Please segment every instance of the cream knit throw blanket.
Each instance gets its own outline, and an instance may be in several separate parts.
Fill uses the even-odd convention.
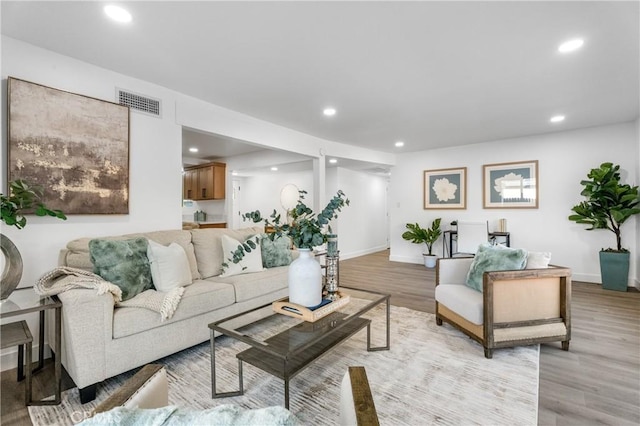
[[[46,273],[35,282],[34,289],[37,294],[50,296],[58,294],[68,290],[80,288],[95,289],[99,296],[108,292],[112,295],[117,307],[139,307],[159,312],[163,321],[172,317],[179,303],[184,292],[184,287],[176,288],[167,293],[162,293],[155,290],[147,290],[126,301],[121,301],[122,293],[119,287],[95,274],[81,269],[69,267],[58,267]]]

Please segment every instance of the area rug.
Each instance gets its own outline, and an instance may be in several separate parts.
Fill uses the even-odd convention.
[[[392,305],[391,318],[391,351],[366,352],[366,329],[360,332],[331,351],[292,379],[290,387],[290,410],[306,425],[333,425],[338,423],[340,384],[348,366],[365,366],[381,425],[537,425],[539,345],[496,350],[492,360],[484,358],[482,346],[448,325],[436,326],[434,315]],[[245,395],[221,399],[211,399],[210,358],[208,342],[157,361],[167,366],[170,404],[186,407],[207,408],[222,404],[234,404],[247,408],[258,408],[273,405],[283,405],[283,382],[249,365],[244,365]],[[128,372],[105,381],[98,388],[98,399],[81,406],[77,389],[64,391],[60,406],[28,407],[34,425],[68,425],[76,423],[134,373]],[[224,336],[216,338],[216,351],[218,392],[238,389],[236,355],[247,346]],[[373,344],[384,344],[384,310],[380,307],[371,311]]]

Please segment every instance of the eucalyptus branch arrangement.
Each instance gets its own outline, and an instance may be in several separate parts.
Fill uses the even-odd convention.
[[[38,186],[29,184],[22,179],[18,179],[9,183],[9,195],[0,194],[2,222],[10,226],[14,226],[19,229],[24,228],[27,222],[25,215],[32,213],[38,216],[50,216],[65,220],[67,218],[61,210],[50,210],[41,200],[43,193],[43,189]]]
[[[259,210],[245,213],[242,217],[244,221],[249,220],[255,223],[264,221],[265,227],[273,228],[273,232],[268,233],[268,238],[272,241],[283,236],[289,237],[296,248],[303,249],[309,249],[324,244],[327,240],[327,234],[323,233],[323,229],[326,225],[331,233],[329,222],[338,217],[337,213],[341,211],[344,206],[348,206],[350,202],[342,190],[338,190],[322,211],[316,215],[303,201],[307,192],[301,189],[299,193],[300,197],[295,208],[291,210],[283,222],[283,216],[274,209],[269,218],[264,218]],[[232,258],[227,260],[237,263],[241,261],[245,254],[256,248],[260,238],[257,236],[239,245],[237,249],[232,253]],[[228,267],[228,263],[223,263],[223,268]]]

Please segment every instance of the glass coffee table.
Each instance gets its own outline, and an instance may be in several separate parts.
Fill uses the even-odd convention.
[[[289,409],[289,380],[325,353],[366,327],[367,331],[367,351],[390,350],[390,295],[374,292],[341,287],[340,291],[350,296],[350,302],[315,322],[310,322],[273,312],[271,303],[209,324],[210,334],[212,397],[217,398],[244,395],[242,364],[246,362],[284,381],[284,407]],[[238,391],[226,392],[216,392],[215,331],[247,344],[249,348],[237,354],[239,386]],[[383,302],[386,303],[386,346],[371,347],[371,320],[362,316]]]

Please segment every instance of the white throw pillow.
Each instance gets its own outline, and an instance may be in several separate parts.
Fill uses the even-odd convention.
[[[149,260],[153,283],[156,289],[161,292],[168,292],[176,288],[187,285],[192,284],[192,276],[188,260],[184,249],[178,244],[174,242],[167,247],[152,240],[148,240],[147,256]]]
[[[264,270],[262,262],[261,248],[260,244],[256,244],[256,248],[251,250],[251,252],[245,252],[245,254],[241,261],[237,264],[230,260],[233,256],[232,253],[236,251],[238,247],[241,243],[237,240],[226,235],[222,235],[222,243],[224,262],[228,265],[220,276],[223,277],[227,277],[246,273],[259,272]]]
[[[525,269],[547,269],[551,259],[551,252],[529,252],[528,254],[527,261]]]

